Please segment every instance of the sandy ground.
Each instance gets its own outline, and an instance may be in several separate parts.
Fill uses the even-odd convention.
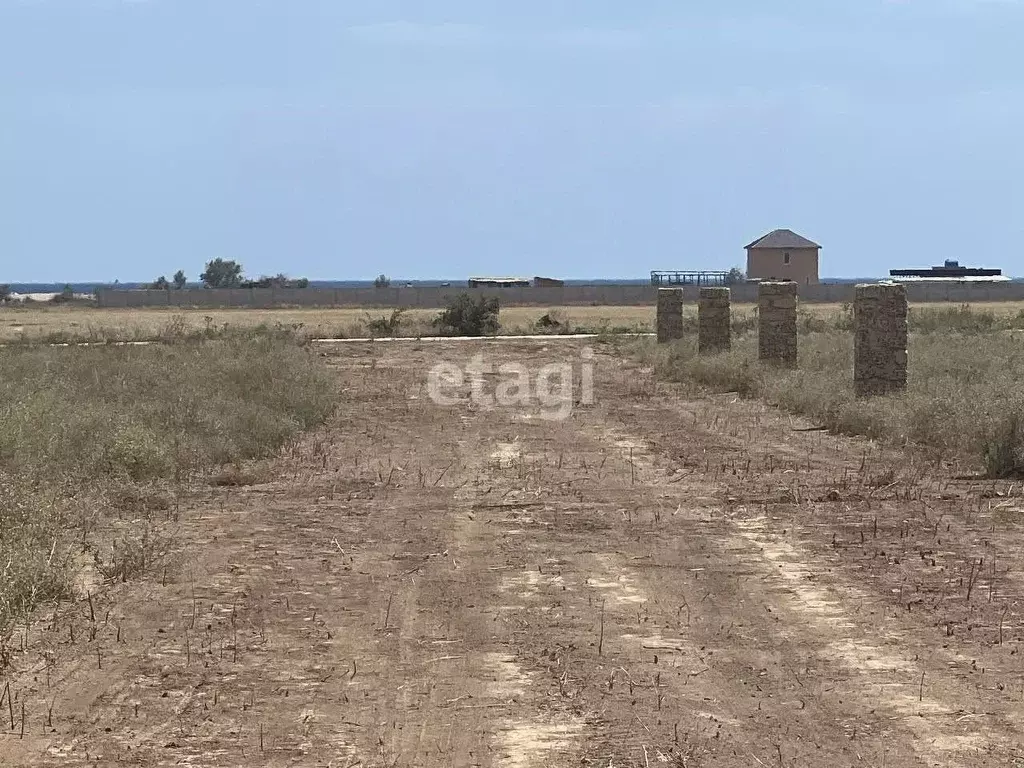
[[[485,408],[465,400],[439,407],[426,394],[427,369],[441,359],[463,364],[479,352],[536,368],[550,361],[581,365],[579,342],[346,346],[323,351],[336,371],[344,402],[336,419],[275,462],[266,483],[240,488],[197,488],[168,529],[176,550],[144,581],[109,588],[92,600],[64,606],[25,629],[24,650],[11,658],[10,695],[0,703],[0,764],[20,766],[501,766],[505,768],[591,766],[1020,766],[1024,708],[1022,502],[1019,487],[954,479],[914,455],[828,434],[757,404],[724,397],[688,401],[635,365],[596,349],[594,404],[578,403],[566,421],[545,420],[539,405]]]

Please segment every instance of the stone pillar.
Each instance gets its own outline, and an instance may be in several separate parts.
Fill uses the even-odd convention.
[[[710,354],[730,350],[731,344],[730,288],[702,287],[699,293],[698,318],[698,346],[700,354]]]
[[[682,315],[683,299],[683,290],[679,288],[662,288],[658,290],[657,301],[657,343],[665,343],[683,338],[683,319]]]
[[[759,359],[763,362],[787,368],[795,368],[797,363],[797,307],[798,285],[794,282],[761,282],[758,288],[758,337]]]
[[[854,389],[857,396],[874,396],[905,390],[907,385],[908,351],[908,309],[906,287],[899,284],[884,283],[857,285],[855,289],[854,314]]]

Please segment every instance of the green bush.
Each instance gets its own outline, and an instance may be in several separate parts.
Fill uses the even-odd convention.
[[[433,322],[442,335],[467,336],[480,336],[497,334],[499,327],[499,300],[495,297],[480,297],[476,299],[466,293],[462,293],[450,300],[447,306]]]

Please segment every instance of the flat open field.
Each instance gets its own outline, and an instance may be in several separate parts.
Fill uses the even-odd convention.
[[[371,330],[370,322],[391,316],[391,310],[349,308],[327,309],[162,309],[158,308],[116,309],[43,305],[39,306],[0,308],[0,342],[23,340],[73,341],[78,340],[150,340],[170,332],[250,328],[262,325],[301,328],[301,333],[314,338],[356,337],[385,334]],[[582,307],[506,307],[500,311],[501,334],[534,334],[540,317],[552,312],[573,331],[626,330],[654,331],[655,306],[614,307],[606,306]],[[398,334],[406,336],[432,334],[431,321],[439,313],[438,309],[413,309],[402,313]],[[992,302],[973,305],[973,310],[992,313],[1000,317],[1015,317],[1024,311],[1024,302]],[[805,304],[801,311],[815,317],[837,316],[844,310],[840,304]],[[755,305],[735,304],[736,317],[752,316]],[[912,306],[933,309],[949,305],[931,303]],[[693,314],[696,308],[686,308]]]
[[[326,428],[305,436],[247,487],[193,487],[169,523],[170,565],[135,583],[110,587],[25,627],[22,649],[12,655],[0,739],[0,764],[23,766],[330,766],[566,768],[748,766],[1016,766],[1024,762],[1024,549],[1024,504],[1018,483],[954,479],[916,453],[825,433],[755,401],[689,396],[601,344],[595,351],[593,404],[577,402],[566,420],[547,420],[540,404],[485,408],[462,387],[454,405],[436,405],[425,391],[430,367],[442,359],[462,366],[481,351],[491,363],[571,364],[580,378],[584,359],[579,341],[343,345],[323,352],[342,392],[342,406]]]
[[[57,336],[73,339],[152,339],[174,326],[192,330],[211,328],[247,328],[261,325],[295,327],[301,325],[304,332],[312,337],[329,338],[371,335],[367,322],[390,317],[392,310],[348,308],[326,309],[164,309],[160,308],[108,309],[73,307],[42,306],[36,307],[0,309],[0,341]],[[501,309],[502,333],[534,333],[537,319],[554,309],[574,327],[596,328],[602,325],[636,327],[642,330],[653,330],[655,307],[568,307],[560,308],[512,307]],[[404,335],[431,334],[431,320],[438,315],[439,309],[410,309],[402,314],[400,332]]]

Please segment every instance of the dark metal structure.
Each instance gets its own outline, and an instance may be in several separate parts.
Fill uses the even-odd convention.
[[[723,286],[728,284],[729,272],[723,271],[651,271],[651,284],[657,286],[681,286],[686,285],[709,286]]]
[[[890,276],[897,277],[944,278],[973,277],[997,277],[1002,275],[1001,269],[992,269],[963,267],[955,260],[946,260],[943,266],[935,266],[928,269],[896,269],[890,270]]]

